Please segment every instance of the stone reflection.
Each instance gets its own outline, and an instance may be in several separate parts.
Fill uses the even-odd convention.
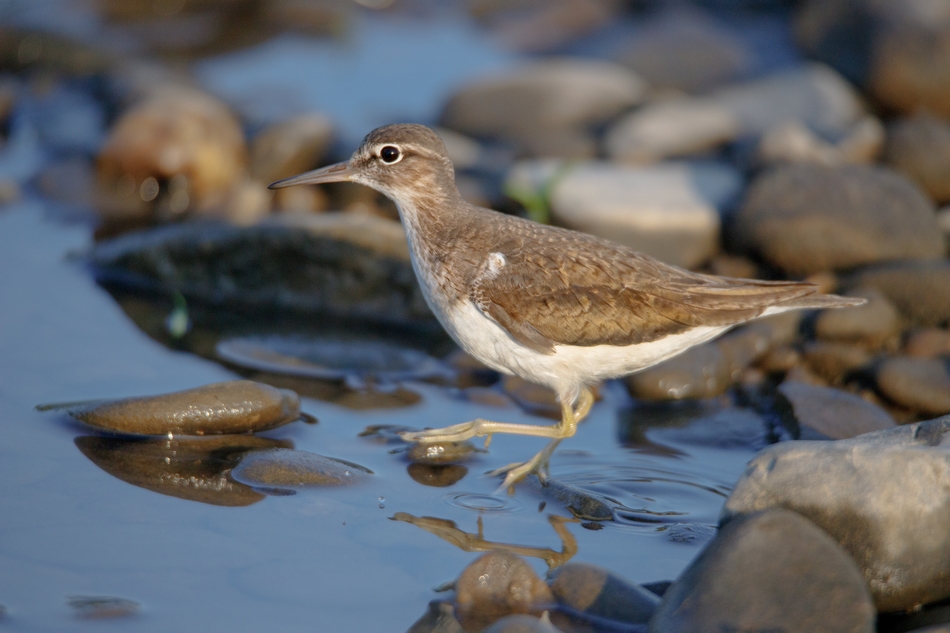
[[[438,465],[418,463],[410,463],[407,468],[407,472],[414,481],[423,485],[433,487],[447,487],[455,484],[467,475],[468,471],[468,467],[458,464]]]
[[[77,437],[74,442],[82,453],[105,472],[130,484],[165,495],[221,506],[247,506],[259,501],[266,496],[246,485],[235,482],[229,476],[230,472],[248,452],[265,449],[280,448],[293,448],[293,442],[243,435],[164,439],[96,436],[95,435]]]

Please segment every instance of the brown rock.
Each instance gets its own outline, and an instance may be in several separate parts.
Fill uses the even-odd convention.
[[[938,118],[926,113],[921,113],[911,118],[899,120],[889,128],[885,156],[886,162],[918,184],[938,203],[950,202],[950,122]]]
[[[321,487],[351,485],[365,482],[373,472],[360,465],[304,451],[285,448],[253,451],[245,455],[231,473],[232,479],[246,485],[261,488]]]
[[[820,313],[815,322],[816,333],[821,339],[840,341],[862,342],[874,346],[879,345],[899,332],[900,322],[898,311],[882,292],[873,288],[850,291],[847,296],[865,297],[869,301],[865,305],[843,310],[827,310]]]
[[[225,105],[209,95],[193,90],[177,88],[155,94],[124,113],[111,130],[98,158],[98,179],[104,195],[102,210],[107,217],[121,218],[157,216],[172,217],[188,211],[202,212],[221,204],[244,175],[247,153],[241,126]]]
[[[465,568],[456,582],[457,617],[467,630],[479,630],[505,615],[516,614],[539,613],[553,602],[553,596],[550,590],[529,565],[517,555],[501,551],[491,551],[479,557]]]
[[[251,145],[250,156],[250,176],[266,184],[316,168],[333,138],[333,127],[331,121],[321,114],[313,113],[298,116],[267,127],[255,136]]]
[[[914,324],[926,326],[942,325],[950,321],[950,260],[936,261],[908,261],[883,264],[863,269],[851,277],[845,284],[850,287],[872,287],[880,290],[905,318]]]
[[[634,397],[646,400],[676,400],[688,398],[706,398],[715,396],[725,392],[733,382],[728,359],[716,344],[706,344],[694,347],[670,359],[629,376],[627,380],[628,389]]]
[[[928,415],[937,415],[950,412],[950,368],[947,361],[939,359],[924,359],[905,357],[893,357],[885,361],[877,371],[877,385],[881,392],[896,403]]]
[[[915,331],[911,334],[905,344],[904,351],[905,355],[914,357],[927,358],[950,355],[950,331],[939,328],[926,328]]]
[[[807,344],[804,351],[804,358],[810,369],[829,382],[834,383],[843,381],[853,372],[869,366],[873,360],[873,356],[865,348],[845,343],[835,343],[820,341],[814,341]]]
[[[145,435],[192,435],[248,433],[269,430],[296,420],[300,415],[300,402],[296,393],[247,380],[237,380],[211,384],[196,388],[162,395],[59,405],[42,405],[41,410],[64,409],[72,416],[92,426],[112,431]]]
[[[660,602],[656,595],[640,586],[630,582],[603,568],[585,563],[568,563],[555,570],[550,582],[551,589],[557,601],[579,612],[620,622],[646,624]]]
[[[773,264],[792,274],[808,274],[825,270],[849,268],[864,264],[897,259],[936,259],[944,256],[945,245],[936,223],[933,205],[916,186],[899,174],[888,169],[853,165],[835,168],[804,164],[777,167],[758,177],[751,186],[733,224],[735,239],[740,246],[757,253]]]

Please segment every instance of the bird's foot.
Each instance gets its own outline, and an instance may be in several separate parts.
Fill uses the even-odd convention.
[[[511,494],[515,485],[523,480],[530,474],[536,474],[543,486],[548,481],[548,468],[551,455],[562,439],[556,439],[551,442],[541,451],[529,460],[522,463],[515,463],[493,470],[487,473],[491,476],[505,475],[505,479],[494,494],[500,494],[504,492]]]

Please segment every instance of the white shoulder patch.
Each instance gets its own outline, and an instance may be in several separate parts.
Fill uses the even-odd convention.
[[[503,254],[498,252],[493,252],[488,255],[487,264],[487,274],[492,277],[496,276],[507,264],[507,260]]]

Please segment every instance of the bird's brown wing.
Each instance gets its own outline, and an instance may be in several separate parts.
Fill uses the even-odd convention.
[[[471,285],[470,299],[521,343],[543,353],[553,353],[555,345],[595,346],[605,344],[621,346],[654,341],[699,326],[730,326],[758,316],[769,306],[785,303],[816,292],[814,284],[791,282],[769,282],[708,276],[679,269],[607,241],[545,227],[543,232],[528,226],[539,235],[522,235],[516,230],[495,247],[504,257],[504,265],[483,269]]]

